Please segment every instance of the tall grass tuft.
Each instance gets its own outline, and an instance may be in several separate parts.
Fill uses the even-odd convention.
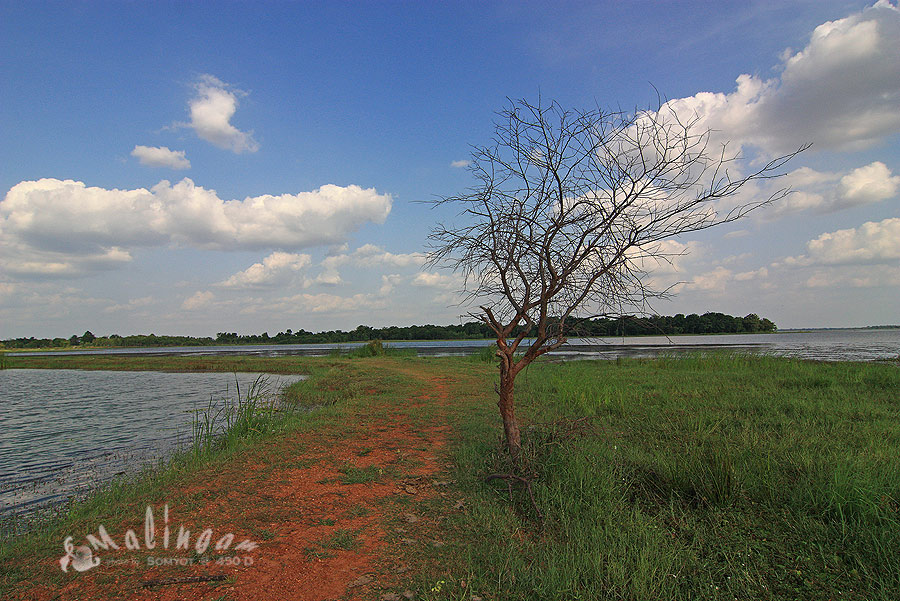
[[[496,343],[493,343],[487,346],[482,347],[475,353],[469,356],[470,360],[476,362],[494,363],[498,360],[497,353],[499,349]]]
[[[408,357],[413,357],[417,355],[415,349],[406,349],[396,348],[384,343],[380,340],[372,340],[364,344],[352,349],[346,355],[351,358],[363,358],[389,356]]]
[[[269,434],[277,431],[283,427],[284,420],[279,415],[287,409],[279,404],[284,391],[272,387],[269,377],[261,373],[242,394],[240,383],[235,375],[235,396],[227,395],[215,401],[212,396],[206,408],[194,411],[192,417],[190,454],[196,459],[201,459],[216,449],[231,446],[235,441],[245,438]]]
[[[381,340],[370,340],[365,344],[351,350],[349,356],[357,358],[362,357],[368,357],[385,356],[388,347],[383,344]]]

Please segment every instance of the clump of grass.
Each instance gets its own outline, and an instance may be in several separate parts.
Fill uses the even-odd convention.
[[[381,340],[370,340],[369,342],[354,349],[349,352],[349,356],[355,358],[385,356],[388,347],[383,344]]]
[[[358,467],[351,465],[347,465],[339,469],[341,475],[339,479],[341,483],[346,485],[368,483],[381,481],[385,474],[385,470],[375,465],[371,465],[364,467]]]
[[[499,349],[496,343],[492,343],[492,344],[482,347],[476,352],[468,356],[471,361],[477,362],[494,363],[498,360],[497,353]]]
[[[358,530],[339,529],[321,541],[320,545],[325,549],[353,550],[361,546],[361,541],[357,538],[358,534]]]
[[[402,357],[415,357],[417,353],[414,349],[406,349],[393,347],[384,343],[380,340],[372,340],[351,350],[346,355],[351,358],[363,358],[389,356]]]
[[[235,397],[225,395],[217,402],[211,397],[206,409],[193,411],[192,426],[191,454],[198,459],[217,448],[233,446],[234,442],[244,438],[275,433],[283,428],[285,422],[281,415],[284,410],[278,402],[282,391],[273,389],[267,376],[260,374],[243,394],[239,381],[235,375]]]
[[[306,547],[303,552],[308,559],[325,559],[335,557],[332,551],[339,550],[354,550],[361,546],[361,542],[358,538],[359,530],[339,529],[325,537],[313,546]]]
[[[361,504],[355,504],[345,511],[345,515],[350,518],[356,518],[368,516],[370,512],[368,508]]]

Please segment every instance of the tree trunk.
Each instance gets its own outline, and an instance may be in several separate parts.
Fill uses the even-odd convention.
[[[520,432],[517,420],[515,416],[515,411],[513,393],[515,376],[507,366],[501,360],[499,396],[498,404],[503,423],[508,449],[514,462],[518,462],[521,449],[521,443]]]

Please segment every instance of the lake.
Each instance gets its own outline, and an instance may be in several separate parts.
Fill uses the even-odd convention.
[[[58,502],[122,473],[131,473],[170,454],[175,448],[189,444],[194,410],[207,408],[211,400],[236,399],[238,385],[244,398],[259,375],[250,373],[177,373],[109,371],[0,369],[0,514],[25,513],[40,505]],[[304,376],[264,376],[270,390],[292,383]]]
[[[614,359],[618,357],[650,357],[665,353],[694,352],[709,350],[731,350],[741,352],[755,352],[817,360],[871,360],[896,358],[900,353],[900,329],[837,329],[833,330],[787,331],[768,334],[729,334],[609,338],[571,339],[568,344],[551,354],[561,358],[591,358]],[[215,355],[241,354],[267,356],[301,355],[308,356],[323,356],[340,349],[355,348],[363,343],[324,344],[208,346],[153,348],[101,349],[16,353],[11,351],[8,356],[27,356],[84,354],[91,355]],[[456,341],[386,341],[390,347],[414,349],[421,356],[467,355],[493,342],[490,340],[460,340]]]

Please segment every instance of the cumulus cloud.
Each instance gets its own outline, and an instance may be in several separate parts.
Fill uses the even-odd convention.
[[[386,265],[399,267],[412,266],[421,266],[424,262],[426,258],[425,253],[404,253],[396,254],[388,252],[375,245],[370,244],[366,244],[356,249],[348,258],[356,265],[367,266]]]
[[[900,267],[885,265],[865,265],[863,266],[838,266],[816,269],[809,278],[805,281],[805,285],[810,288],[870,288],[900,286]]]
[[[194,85],[196,95],[189,101],[190,122],[186,125],[193,129],[198,136],[220,148],[230,150],[236,153],[255,152],[260,148],[253,136],[253,132],[243,132],[230,123],[239,105],[238,98],[247,94],[230,86],[212,75],[203,74]]]
[[[760,269],[735,274],[734,279],[737,281],[746,281],[759,279],[763,279],[768,278],[769,272],[767,267],[758,268]]]
[[[130,155],[137,158],[142,165],[153,167],[164,167],[179,170],[188,169],[192,166],[190,162],[185,156],[185,151],[173,151],[166,147],[151,147],[140,145],[136,145]]]
[[[831,265],[850,264],[873,264],[896,263],[900,258],[900,218],[890,218],[877,222],[866,222],[859,227],[839,230],[822,234],[807,243],[807,254],[799,257],[789,257],[784,264],[800,266],[819,264]]]
[[[337,285],[343,283],[339,271],[340,267],[348,264],[360,267],[376,267],[383,266],[396,267],[421,266],[426,258],[424,253],[401,253],[397,254],[386,251],[378,246],[370,244],[364,244],[351,253],[346,252],[347,249],[343,249],[339,252],[325,258],[321,263],[322,271],[316,279],[316,283],[320,283],[328,285]]]
[[[704,252],[702,246],[694,241],[683,243],[672,239],[668,239],[643,247],[634,248],[627,254],[634,267],[649,274],[655,278],[684,272],[686,261],[695,260]],[[660,280],[655,280],[658,286]]]
[[[751,144],[769,153],[785,153],[811,141],[817,149],[859,149],[868,147],[900,131],[900,63],[897,59],[897,49],[900,45],[900,11],[888,1],[881,0],[873,6],[845,18],[824,23],[815,28],[807,45],[799,52],[788,49],[783,53],[779,76],[768,80],[746,74],[738,76],[736,89],[729,94],[702,92],[690,97],[669,101],[666,105],[684,119],[698,117],[702,125],[715,130],[713,142],[729,139],[741,144]]]
[[[790,256],[772,263],[772,268],[812,268],[816,270],[807,282],[809,287],[822,287],[842,282],[858,287],[863,286],[854,283],[855,273],[865,280],[866,276],[874,282],[877,277],[861,275],[883,272],[882,267],[896,270],[896,266],[900,260],[900,218],[890,218],[877,222],[867,222],[856,228],[850,228],[824,233],[807,243],[807,253],[799,256]]]
[[[240,311],[245,314],[265,313],[267,314],[276,313],[284,315],[327,314],[342,314],[362,310],[371,310],[385,308],[386,300],[371,294],[357,294],[350,296],[343,296],[324,293],[314,294],[303,293],[300,294],[257,302],[253,302]]]
[[[123,304],[114,304],[102,309],[106,313],[113,313],[121,311],[129,311],[146,307],[154,304],[157,301],[151,296],[145,296],[147,297],[134,298]]]
[[[403,278],[400,274],[390,274],[388,275],[382,275],[382,285],[379,291],[379,295],[384,296],[392,292],[395,286],[402,282]]]
[[[220,250],[272,249],[287,251],[319,245],[340,244],[353,231],[367,222],[383,223],[391,209],[392,197],[353,185],[347,186],[326,185],[310,192],[249,197],[242,200],[222,200],[214,190],[205,189],[186,178],[174,185],[165,180],[150,189],[121,190],[90,187],[79,181],[50,179],[22,182],[10,189],[0,206],[0,230],[3,234],[0,264],[7,272],[71,276],[97,269],[113,267],[131,260],[130,249],[153,246],[184,246]]]
[[[233,275],[217,285],[226,288],[259,288],[289,283],[310,263],[310,256],[306,254],[300,254],[280,252],[274,252],[263,259],[261,263],[256,263],[245,270]]]
[[[836,172],[821,172],[807,167],[803,167],[789,173],[779,184],[790,186],[794,190],[788,197],[778,202],[773,211],[761,214],[765,218],[776,218],[787,214],[808,211],[819,213],[829,213],[849,208],[871,204],[895,197],[900,189],[900,176],[894,176],[888,167],[879,160],[868,165],[854,169],[846,173]]]
[[[421,272],[414,277],[411,283],[415,286],[435,288],[446,290],[451,290],[461,288],[461,283],[460,278],[456,275],[449,275],[431,272]]]
[[[876,161],[867,166],[856,169],[841,178],[840,183],[840,197],[847,202],[855,204],[867,204],[891,198],[897,195],[898,188],[900,188],[900,176],[894,176],[884,163]]]
[[[196,310],[206,308],[214,300],[214,294],[209,291],[197,291],[197,292],[183,301],[182,306],[183,310]]]
[[[454,168],[463,168],[468,167],[471,163],[471,161],[467,160],[455,160],[451,162],[450,166]]]
[[[733,272],[721,266],[713,270],[694,277],[689,286],[691,289],[709,291],[723,291],[727,283],[733,279]]]

